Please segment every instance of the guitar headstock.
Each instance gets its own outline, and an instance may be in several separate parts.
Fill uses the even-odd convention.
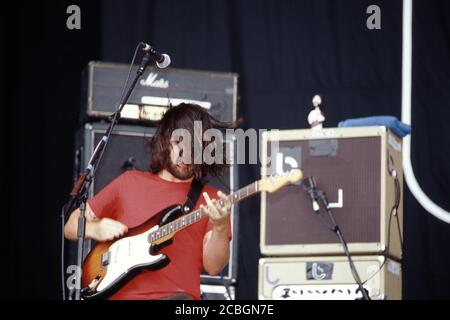
[[[260,191],[265,191],[270,193],[276,191],[282,187],[290,183],[294,183],[300,181],[303,176],[301,169],[293,169],[288,172],[278,175],[263,178],[259,181],[259,185]]]

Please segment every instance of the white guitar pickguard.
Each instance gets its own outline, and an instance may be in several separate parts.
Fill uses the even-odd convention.
[[[148,241],[148,235],[160,227],[157,225],[147,231],[139,235],[123,238],[115,242],[109,249],[110,255],[110,259],[105,276],[101,281],[97,287],[97,291],[102,291],[109,286],[120,277],[130,271],[131,268],[140,265],[147,265],[161,258],[162,254],[152,255],[148,252],[151,244]]]

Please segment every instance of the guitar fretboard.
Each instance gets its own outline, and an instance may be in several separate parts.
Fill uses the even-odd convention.
[[[188,214],[184,215],[173,221],[162,226],[148,235],[148,241],[151,243],[155,242],[162,238],[170,236],[174,233],[179,231],[199,221],[208,215],[204,206]],[[256,181],[251,184],[244,187],[235,192],[228,195],[227,197],[230,201],[232,205],[260,191],[259,188],[258,181]],[[222,199],[218,199],[219,205],[223,205],[224,204]]]

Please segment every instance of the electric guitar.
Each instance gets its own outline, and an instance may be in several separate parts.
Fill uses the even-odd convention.
[[[204,208],[195,210],[187,214],[183,213],[182,205],[175,204],[164,209],[144,223],[137,227],[130,229],[124,237],[110,241],[96,243],[84,261],[82,277],[82,288],[81,292],[83,299],[105,298],[113,293],[132,277],[144,269],[149,270],[157,270],[167,265],[170,261],[166,255],[158,252],[161,248],[171,244],[174,236],[177,232],[209,216]],[[298,169],[294,169],[284,174],[263,178],[227,196],[232,205],[258,192],[273,192],[289,183],[294,183],[302,179],[302,172]],[[220,204],[224,200],[218,199]]]

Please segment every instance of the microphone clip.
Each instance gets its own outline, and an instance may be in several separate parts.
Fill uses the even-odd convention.
[[[317,215],[320,211],[320,207],[317,201],[320,195],[321,191],[316,189],[316,182],[313,176],[305,178],[302,182],[302,185],[305,190],[308,194],[312,203],[312,207],[314,211]]]

